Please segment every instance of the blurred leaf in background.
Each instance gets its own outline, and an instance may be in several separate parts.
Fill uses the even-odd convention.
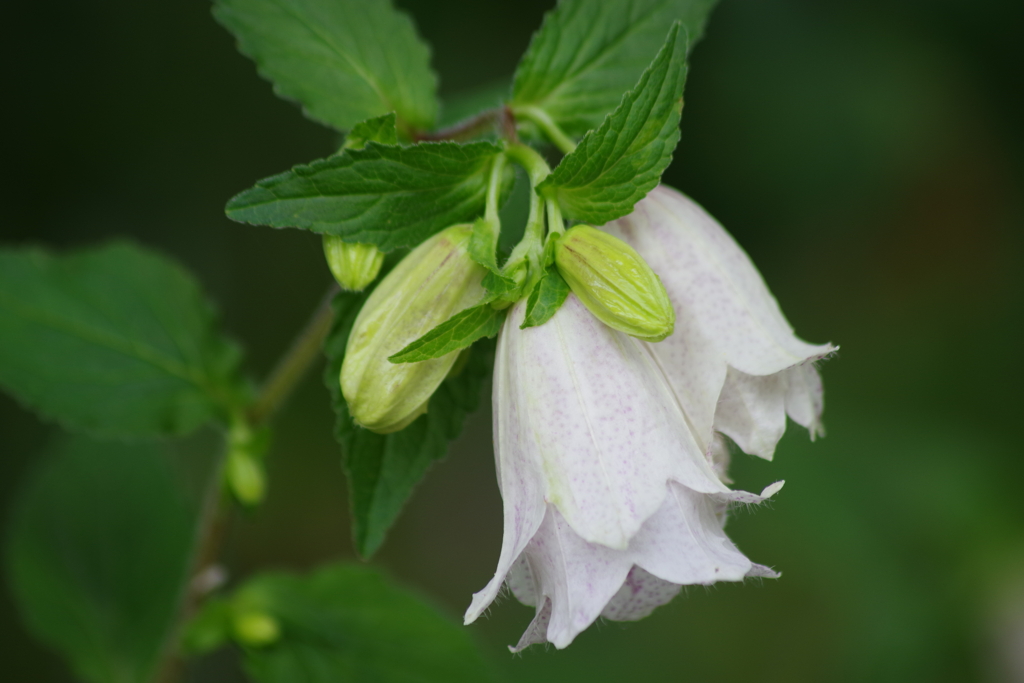
[[[17,502],[8,535],[6,551],[7,572],[23,618],[36,637],[67,658],[76,674],[89,683],[145,683],[151,680],[159,656],[169,643],[190,560],[195,518],[163,448],[154,443],[128,444],[66,437],[36,466]]]
[[[354,565],[328,565],[307,576],[267,574],[253,578],[240,588],[233,601],[248,611],[264,613],[280,624],[280,638],[267,646],[245,648],[245,668],[257,683],[330,683],[336,681],[378,681],[382,683],[417,681],[424,683],[484,683],[495,679],[489,665],[475,646],[470,632],[405,590],[396,587],[371,568]]]

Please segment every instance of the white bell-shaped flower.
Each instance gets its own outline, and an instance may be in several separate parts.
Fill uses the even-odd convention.
[[[471,623],[493,602],[505,580],[522,601],[537,606],[537,615],[517,648],[548,640],[561,649],[602,614],[610,619],[636,620],[673,597],[680,585],[775,575],[769,570],[749,562],[723,534],[724,509],[730,502],[759,503],[781,487],[780,481],[758,495],[728,489],[716,473],[715,451],[697,443],[667,380],[647,344],[602,324],[571,293],[562,307],[546,324],[522,330],[525,301],[512,308],[499,338],[494,378],[494,420],[496,465],[504,506],[504,539],[496,573],[488,585],[475,595],[465,620]]]
[[[820,420],[823,407],[822,383],[813,363],[837,350],[831,344],[811,345],[797,338],[751,260],[722,226],[696,203],[674,189],[660,185],[635,206],[634,212],[601,228],[631,245],[661,278],[676,311],[675,332],[663,341],[649,346],[685,412],[697,441],[705,448],[710,444],[714,430],[728,435],[744,451],[770,460],[786,426],[786,415],[809,430],[812,439],[823,431]]]

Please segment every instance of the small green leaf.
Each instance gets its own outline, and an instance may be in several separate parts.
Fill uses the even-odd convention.
[[[546,268],[543,276],[536,284],[528,297],[526,314],[520,329],[541,325],[549,320],[563,304],[571,289],[554,266]]]
[[[501,328],[506,312],[495,310],[488,302],[464,310],[445,321],[389,358],[392,363],[403,363],[418,362],[440,357],[459,349],[464,348],[484,337],[490,338],[495,336]]]
[[[468,631],[403,589],[397,587],[369,568],[339,563],[303,577],[282,573],[263,574],[249,581],[237,592],[235,600],[269,615],[280,625],[280,636],[271,646],[244,648],[244,670],[258,683],[336,683],[340,681],[370,681],[381,683],[484,683],[493,680],[492,670],[474,644]]]
[[[341,292],[334,299],[335,320],[325,346],[328,363],[324,376],[336,415],[335,435],[342,447],[343,463],[348,479],[353,522],[353,540],[360,555],[368,558],[376,552],[416,485],[433,462],[445,456],[448,442],[458,436],[465,416],[477,409],[484,379],[490,374],[493,361],[493,342],[482,341],[463,353],[471,353],[466,365],[459,373],[450,373],[430,400],[428,411],[403,430],[385,435],[377,434],[354,425],[340,389],[339,376],[349,333],[359,310],[371,292],[355,293]]]
[[[344,148],[362,149],[370,141],[388,145],[394,145],[398,143],[396,123],[396,116],[394,112],[382,116],[369,119],[356,124],[345,137]]]
[[[214,11],[215,18],[238,38],[239,50],[254,60],[261,75],[273,82],[278,95],[300,102],[309,117],[343,131],[363,120],[397,111],[399,128],[407,135],[415,129],[427,130],[433,125],[437,112],[436,92],[437,80],[429,65],[430,49],[419,37],[410,18],[394,8],[389,0],[215,0]]]
[[[484,212],[490,164],[502,148],[489,142],[477,142],[463,145],[449,142],[425,143],[409,146],[392,146],[369,142],[363,150],[345,150],[341,153],[263,180],[230,200],[226,208],[227,214],[233,220],[277,227],[296,227],[339,236],[348,242],[374,244],[384,251],[413,246],[447,226],[473,220]],[[510,169],[506,174],[502,196],[507,197],[515,175]]]
[[[563,0],[547,15],[541,28],[535,35],[516,72],[512,100],[512,107],[536,107],[544,111],[567,134],[577,137],[598,126],[607,114],[619,104],[622,93],[634,85],[654,58],[669,26],[680,19],[690,39],[690,48],[701,38],[706,20],[716,0]]]
[[[235,371],[240,356],[237,348],[217,332],[214,312],[191,276],[171,260],[131,244],[119,243],[57,256],[37,249],[8,249],[0,251],[0,383],[28,407],[70,429],[105,435],[136,436],[187,433],[212,418],[218,410],[237,401]]]
[[[475,262],[487,268],[489,272],[500,275],[496,259],[496,254],[500,233],[500,223],[480,217],[474,224],[468,249],[471,256]]]
[[[633,90],[625,94],[619,107],[595,130],[588,133],[573,152],[565,156],[560,164],[537,189],[546,196],[555,198],[568,218],[600,225],[630,213],[634,205],[656,186],[669,163],[679,138],[678,129],[682,106],[682,92],[686,74],[685,55],[686,36],[680,34],[678,22],[671,30],[662,49]]]
[[[12,517],[6,557],[12,589],[24,620],[34,636],[65,656],[78,677],[92,683],[145,683],[151,680],[159,657],[173,625],[190,562],[195,517],[183,496],[169,461],[155,443],[96,442],[80,437],[64,441],[43,461],[24,486]]]

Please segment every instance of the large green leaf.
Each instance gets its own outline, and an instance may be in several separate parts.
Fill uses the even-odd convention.
[[[117,436],[187,433],[212,417],[217,409],[234,401],[234,372],[240,354],[215,328],[215,314],[192,277],[171,260],[131,244],[119,243],[58,256],[36,249],[0,249],[0,383],[30,408],[70,429]]]
[[[659,183],[662,174],[670,162],[679,137],[679,124],[682,106],[682,92],[686,74],[686,38],[677,23],[670,31],[662,49],[633,90],[625,94],[620,105],[597,129],[586,134],[574,151],[567,155],[549,177],[538,186],[538,192],[556,199],[567,217],[599,225],[630,213],[634,205]]]
[[[607,114],[618,105],[623,93],[635,84],[656,54],[673,21],[680,20],[686,30],[691,48],[701,37],[706,20],[716,0],[563,0],[546,17],[543,25],[533,39],[515,74],[512,103],[514,107],[536,106],[553,119],[567,134],[577,137],[599,125]]]
[[[408,134],[415,129],[430,129],[437,114],[436,90],[437,80],[429,65],[430,49],[417,35],[412,22],[406,15],[394,9],[390,0],[215,0],[214,16],[237,37],[240,50],[255,61],[261,74],[273,82],[278,95],[300,102],[310,117],[344,131],[362,120],[396,111],[400,129]]]
[[[489,142],[479,142],[463,145],[447,142],[397,146],[368,142],[364,149],[348,149],[342,153],[263,180],[230,200],[226,208],[227,215],[234,220],[275,227],[296,227],[342,237],[345,241],[375,244],[384,251],[413,246],[445,227],[474,219],[484,211],[490,166],[502,148]],[[514,178],[513,170],[507,169],[503,194],[507,196]]]
[[[375,553],[413,490],[433,462],[445,456],[448,442],[458,436],[466,415],[478,407],[481,387],[493,364],[493,342],[481,341],[462,353],[470,354],[461,370],[453,372],[441,385],[430,400],[428,412],[400,431],[384,435],[374,433],[353,424],[340,389],[339,376],[348,336],[359,310],[369,293],[358,294],[341,292],[334,299],[335,319],[331,333],[325,344],[328,362],[324,377],[337,416],[336,436],[342,448],[344,465],[348,478],[353,521],[353,540],[360,555],[368,557]]]
[[[9,532],[6,561],[13,593],[29,630],[39,639],[66,657],[77,676],[92,683],[145,683],[150,680],[162,648],[166,646],[188,570],[195,517],[180,491],[180,484],[158,445],[151,443],[133,444],[98,442],[80,437],[61,443],[28,479],[16,505]]]
[[[368,567],[338,564],[303,577],[286,574],[266,574],[253,579],[240,589],[233,600],[247,609],[268,614],[280,625],[280,638],[270,646],[246,648],[244,654],[245,670],[258,683],[335,683],[343,681],[385,683],[483,683],[494,679],[490,668],[471,639],[469,632],[403,589],[395,586]]]

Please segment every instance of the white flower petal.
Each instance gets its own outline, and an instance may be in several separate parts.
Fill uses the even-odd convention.
[[[824,429],[820,422],[824,406],[823,388],[819,373],[811,361],[788,369],[785,373],[787,377],[787,389],[785,399],[786,412],[796,422],[809,430],[812,442],[817,436],[824,436]]]
[[[608,328],[595,318],[572,293],[557,314],[542,326],[519,330],[526,308],[522,301],[509,313],[499,351],[496,373],[516,373],[505,389],[495,386],[495,418],[498,467],[532,471],[544,483],[545,499],[557,507],[576,533],[588,541],[623,549],[647,518],[660,507],[670,478],[699,491],[727,493],[691,434],[670,389],[643,342]]]
[[[634,566],[620,589],[612,598],[602,611],[601,616],[616,621],[636,621],[649,615],[654,609],[671,601],[682,590],[680,585],[656,577],[640,567]]]
[[[774,576],[770,569],[751,563],[723,533],[724,519],[718,514],[721,494],[702,494],[672,481],[662,507],[646,522],[623,551],[584,541],[554,507],[550,505],[545,520],[514,565],[506,580],[514,595],[526,604],[538,606],[535,618],[514,651],[537,642],[550,642],[563,649],[599,616],[620,620],[640,619],[656,607],[669,601],[684,584],[711,584],[717,581],[740,581],[749,576]],[[782,488],[779,482],[767,488],[761,496],[742,492],[746,502],[758,503]],[[541,638],[537,630],[546,625],[546,638]]]
[[[787,371],[765,376],[752,376],[730,367],[714,418],[714,429],[728,436],[746,453],[758,456],[768,460],[772,459],[776,445],[783,435],[786,427],[786,411],[785,400],[787,389]]]
[[[495,574],[484,589],[475,594],[464,618],[466,624],[474,622],[496,597],[513,563],[520,555],[543,521],[546,512],[544,479],[539,469],[528,424],[524,424],[519,402],[507,400],[515,390],[517,367],[508,358],[517,356],[513,348],[521,338],[514,334],[502,334],[499,338],[495,362],[493,387],[495,455],[499,489],[503,498],[504,523],[502,548]]]
[[[604,227],[609,232],[623,239],[637,250],[660,277],[675,305],[687,310],[706,338],[711,339],[729,366],[753,375],[772,374],[807,360],[821,358],[835,350],[831,345],[811,345],[797,338],[757,270],[746,254],[719,223],[697,204],[676,190],[659,185],[636,205],[633,213]]]

